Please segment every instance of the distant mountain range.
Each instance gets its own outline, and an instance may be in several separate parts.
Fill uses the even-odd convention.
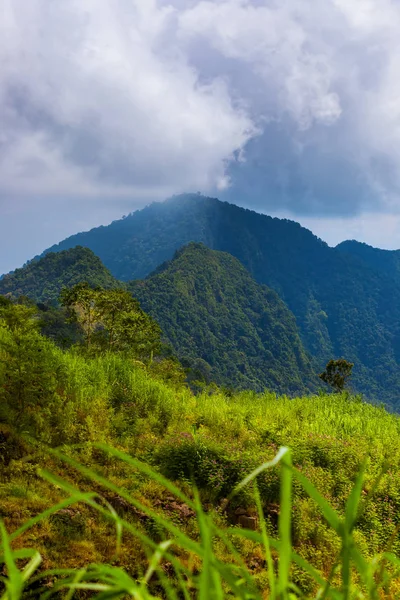
[[[228,253],[239,260],[258,284],[263,284],[274,290],[295,316],[304,348],[312,356],[315,370],[321,369],[330,358],[342,356],[355,363],[353,385],[355,389],[366,394],[371,400],[384,401],[394,407],[400,404],[400,302],[399,253],[379,250],[354,242],[345,242],[336,248],[332,248],[295,222],[273,218],[210,198],[194,195],[182,195],[161,203],[153,204],[109,225],[72,236],[48,250],[56,253],[79,245],[90,248],[101,260],[114,278],[126,281],[145,278],[161,264],[172,259],[176,251],[191,242],[200,242],[211,249]],[[143,289],[149,290],[156,275],[152,275]],[[10,282],[10,275],[0,282],[0,292],[4,293],[4,280]],[[143,296],[142,301],[146,304],[150,300]]]

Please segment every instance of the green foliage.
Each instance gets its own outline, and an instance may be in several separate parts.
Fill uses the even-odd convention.
[[[132,355],[141,358],[149,358],[154,351],[158,349],[160,342],[160,329],[156,322],[140,308],[138,301],[132,297],[130,293],[123,289],[106,290],[99,288],[92,289],[87,283],[80,283],[69,289],[64,288],[61,293],[61,303],[68,310],[72,320],[78,323],[82,328],[84,335],[84,345],[88,351],[96,352],[127,352]]]
[[[70,319],[68,315],[68,311],[62,307],[52,305],[48,303],[39,303],[37,306],[40,331],[44,336],[54,341],[60,347],[64,349],[83,342],[83,334],[82,330],[77,322]]]
[[[324,372],[319,375],[320,379],[333,388],[337,392],[342,392],[346,386],[351,375],[354,364],[349,362],[342,358],[340,359],[331,359],[327,364]]]
[[[0,425],[5,424],[14,432],[41,442],[55,445],[81,439],[103,439],[108,429],[109,411],[101,398],[93,400],[91,393],[84,397],[81,382],[76,382],[75,363],[73,356],[63,353],[39,333],[35,308],[11,304],[0,309]],[[21,450],[17,444],[15,448],[16,455]],[[12,453],[7,460],[13,458]],[[9,442],[13,440],[11,435]]]
[[[67,312],[72,322],[77,322],[83,331],[85,347],[90,350],[93,335],[100,325],[100,316],[97,308],[96,301],[98,295],[97,290],[93,289],[88,283],[82,282],[70,288],[63,288],[60,294],[60,298],[62,306],[67,309]]]
[[[70,237],[51,250],[59,251],[80,244],[91,248],[118,279],[127,281],[146,277],[163,262],[171,259],[177,250],[191,241],[201,242],[213,249],[227,252],[239,259],[259,284],[265,284],[276,291],[295,315],[304,346],[314,358],[317,372],[321,371],[332,356],[344,356],[355,365],[352,383],[355,390],[364,394],[373,401],[383,401],[395,408],[400,397],[400,284],[397,254],[373,249],[368,254],[363,247],[361,257],[345,248],[331,248],[297,223],[273,218],[195,194],[174,197],[165,203],[156,203],[106,227],[102,227]],[[240,363],[241,358],[239,354],[235,359]]]
[[[40,428],[44,414],[52,411],[55,398],[56,380],[55,374],[59,366],[56,358],[52,351],[51,344],[41,337],[37,330],[37,323],[33,320],[34,310],[23,305],[11,305],[0,310],[0,421],[15,425],[18,431],[25,432],[35,435]]]
[[[229,495],[243,479],[247,473],[257,466],[251,454],[246,452],[236,453],[231,449],[227,450],[225,446],[206,439],[202,436],[193,435],[189,433],[181,433],[181,435],[167,439],[161,445],[155,457],[157,463],[160,467],[162,473],[173,480],[187,481],[196,485],[199,489],[206,490],[214,502]],[[257,481],[258,486],[263,498],[263,502],[279,502],[279,482],[276,476],[269,473],[259,477]],[[240,500],[244,502],[249,501],[241,495]]]
[[[258,285],[238,261],[228,254],[210,250],[203,245],[192,243],[178,252],[174,259],[145,280],[131,283],[129,288],[140,301],[142,307],[160,323],[166,341],[172,345],[178,356],[193,372],[198,369],[198,359],[205,361],[209,373],[199,374],[200,379],[211,380],[223,385],[260,390],[267,388],[283,393],[298,393],[317,387],[317,380],[299,337],[294,317],[275,293],[266,287]]]
[[[49,253],[40,260],[34,260],[0,279],[0,294],[8,294],[15,298],[26,296],[36,302],[57,303],[62,288],[71,287],[83,281],[87,282],[92,287],[101,287],[107,289],[121,286],[90,249],[78,247],[58,253]]]
[[[371,557],[364,555],[356,533],[356,524],[368,505],[368,498],[363,498],[364,472],[359,472],[347,498],[343,515],[338,513],[303,474],[292,465],[291,452],[283,447],[272,460],[264,463],[241,480],[236,489],[246,488],[261,474],[280,467],[280,505],[277,537],[268,535],[268,522],[261,505],[257,486],[253,491],[261,532],[232,527],[227,531],[211,516],[205,513],[198,494],[193,499],[148,466],[119,451],[100,444],[98,449],[133,467],[143,475],[163,487],[180,502],[184,501],[187,510],[196,517],[197,530],[195,535],[188,535],[171,519],[159,514],[124,491],[120,492],[125,505],[134,510],[141,510],[146,519],[145,533],[141,531],[124,516],[120,516],[110,505],[104,507],[93,494],[83,492],[68,482],[42,469],[42,477],[66,491],[67,499],[23,524],[21,528],[10,535],[0,520],[0,561],[6,568],[3,580],[4,600],[18,600],[25,595],[43,598],[66,593],[68,598],[81,591],[90,593],[93,598],[132,598],[143,600],[159,597],[154,595],[154,580],[163,597],[170,599],[179,597],[252,599],[262,600],[266,593],[274,600],[287,600],[303,596],[336,600],[366,598],[397,597],[400,560],[392,553],[388,552]],[[78,540],[85,534],[86,524],[80,512],[72,507],[77,501],[87,505],[90,509],[115,525],[117,558],[121,556],[121,534],[139,539],[148,556],[147,567],[140,578],[133,576],[117,564],[96,563],[78,568],[60,568],[36,573],[43,559],[39,551],[29,548],[12,550],[12,541],[21,537],[22,533],[49,517],[56,525],[60,538],[71,541]],[[293,480],[301,486],[305,494],[319,510],[328,526],[338,539],[334,566],[329,575],[324,577],[310,562],[295,551],[292,540]],[[254,574],[248,568],[236,548],[241,542],[249,542],[265,557],[264,586],[260,587]],[[118,489],[113,482],[65,455],[56,453],[60,460],[83,476],[104,493]],[[188,567],[184,558],[188,555],[199,564],[198,575]],[[220,559],[218,546],[230,554],[233,560],[229,563]],[[165,572],[165,565],[169,565],[169,578]],[[158,544],[154,537],[162,538]]]
[[[336,249],[345,254],[355,257],[366,266],[373,269],[376,272],[383,272],[391,277],[396,283],[400,283],[400,251],[398,250],[390,251],[372,247],[367,244],[353,240],[348,240],[337,245]]]
[[[40,318],[35,307],[0,297],[0,596],[5,600],[54,597],[177,598],[203,597],[289,600],[295,597],[345,599],[399,597],[400,508],[400,418],[347,393],[290,398],[270,392],[224,390],[207,385],[195,395],[183,384],[182,370],[167,351],[146,364],[125,351],[103,351],[110,339],[96,353],[78,352],[75,347],[63,350],[40,334]],[[183,296],[195,290],[213,316],[215,297],[202,283],[198,252],[206,259],[210,250],[191,246],[179,255],[195,269],[194,287],[184,288],[188,281],[176,275]],[[119,301],[127,296],[79,286],[73,305],[84,290],[96,322],[101,311],[125,312]],[[240,276],[241,270],[231,258],[213,254],[212,266],[221,280],[221,259]],[[218,289],[223,303],[232,297],[228,281]],[[243,306],[232,308],[232,320],[243,314],[253,323]],[[251,282],[243,279],[251,297]],[[168,273],[168,264],[158,274]]]

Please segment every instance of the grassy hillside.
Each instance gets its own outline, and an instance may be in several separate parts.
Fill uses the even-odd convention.
[[[191,241],[201,242],[213,249],[230,253],[241,261],[258,283],[265,284],[274,289],[296,317],[304,346],[317,361],[320,370],[330,358],[344,357],[355,364],[353,383],[355,389],[366,394],[372,400],[384,401],[396,408],[400,394],[400,283],[384,269],[377,270],[369,263],[338,249],[332,248],[295,222],[276,219],[209,198],[193,195],[183,195],[165,202],[154,204],[106,227],[97,228],[71,237],[51,249],[57,251],[79,244],[90,247],[118,279],[126,280],[145,277],[163,262],[172,258],[176,250]]]
[[[214,589],[212,597],[271,598],[271,586],[276,585],[276,598],[288,598],[290,580],[309,598],[325,585],[325,598],[397,598],[400,592],[395,555],[400,553],[400,418],[347,395],[323,395],[292,399],[247,391],[227,396],[214,389],[195,396],[175,378],[167,380],[158,362],[139,363],[127,355],[105,353],[92,358],[74,350],[62,351],[35,331],[35,320],[0,321],[0,515],[10,536],[12,554],[3,530],[0,545],[0,561],[7,562],[2,574],[16,592],[6,598],[24,597],[63,597],[75,587],[57,591],[64,581],[76,587],[75,598],[103,597],[109,588],[114,598],[182,597],[205,597]],[[292,473],[285,458],[258,474],[257,481],[265,528],[260,530],[254,486],[249,483],[231,498],[232,489],[255,467],[273,458],[282,445],[291,447],[295,469]],[[96,446],[104,442],[128,453],[120,459]],[[347,502],[365,458],[365,473]],[[82,496],[76,490],[96,492],[96,496]],[[29,562],[20,581],[16,572]],[[313,483],[323,496],[319,497],[306,481]],[[90,595],[82,589],[90,581],[92,586]],[[150,571],[148,562],[156,549],[159,555],[154,557]],[[21,389],[21,377],[31,382]],[[291,496],[290,472],[293,476],[293,502]],[[296,554],[290,555],[290,537]],[[118,544],[118,531],[125,531]],[[200,494],[197,502],[193,483]],[[242,526],[255,524],[249,531]],[[50,451],[58,445],[63,451]]]
[[[120,285],[111,274],[98,257],[94,255],[92,251],[87,248],[77,246],[77,247],[57,253],[49,253],[40,260],[35,260],[9,274],[5,275],[0,281],[0,294],[10,294],[14,297],[24,295],[36,302],[57,302],[62,287],[70,287],[82,281],[86,281],[93,287],[102,287],[108,289]]]
[[[191,364],[200,365],[199,359],[206,362],[201,367],[209,379],[223,385],[238,388],[248,388],[260,391],[266,388],[283,393],[300,393],[320,386],[301,343],[294,317],[275,292],[256,283],[239,261],[228,254],[211,250],[201,244],[191,243],[178,252],[172,261],[165,264],[144,281],[133,282],[128,286],[134,296],[138,298],[144,310],[153,316],[161,326],[167,342],[172,345],[178,356]]]

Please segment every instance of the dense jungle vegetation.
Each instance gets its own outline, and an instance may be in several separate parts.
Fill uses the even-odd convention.
[[[400,395],[400,280],[398,276],[398,253],[356,246],[332,248],[295,222],[274,218],[196,194],[187,194],[175,197],[163,203],[155,203],[107,226],[98,228],[72,236],[50,249],[56,252],[80,245],[91,249],[118,280],[128,281],[146,277],[162,263],[173,258],[175,252],[191,241],[201,242],[211,249],[227,252],[238,259],[259,284],[264,284],[275,290],[295,316],[304,348],[314,357],[317,372],[334,356],[344,356],[356,365],[353,380],[354,388],[372,400],[382,401],[396,409]]]
[[[174,349],[184,364],[194,364],[203,369],[205,378],[227,387],[260,391],[266,388],[282,393],[297,394],[317,389],[318,383],[309,357],[303,347],[294,316],[273,290],[256,283],[240,262],[229,254],[211,250],[201,244],[191,243],[176,253],[174,259],[161,267],[145,280],[133,282],[128,286],[134,296],[138,298],[143,309],[155,318],[163,330],[165,339]]]
[[[302,344],[294,315],[274,291],[256,282],[237,259],[225,253],[212,251],[203,245],[192,243],[178,252],[174,260],[160,267],[147,280],[118,284],[138,298],[145,311],[161,325],[164,342],[192,373],[191,378],[217,383],[228,388],[262,391],[266,388],[280,393],[299,394],[316,390],[319,384],[312,363]],[[50,253],[7,276],[0,283],[0,291],[15,298],[21,293],[33,301],[38,302],[41,313],[41,332],[65,348],[78,341],[80,333],[76,323],[67,323],[65,308],[60,310],[59,297],[63,289],[84,280],[88,286],[115,289],[118,283],[89,249],[78,247],[58,253]]]
[[[225,392],[214,385],[201,385],[195,395],[187,385],[185,371],[175,359],[163,353],[159,328],[123,290],[101,290],[79,285],[63,293],[64,316],[72,319],[79,334],[75,343],[64,350],[39,332],[43,312],[24,300],[1,299],[0,312],[0,570],[0,596],[5,600],[24,598],[250,598],[395,598],[399,596],[400,508],[400,418],[347,393],[290,398],[269,392]],[[135,334],[142,341],[132,347],[128,339]],[[243,479],[260,465],[265,465],[244,483]]]
[[[10,274],[6,274],[0,281],[0,294],[6,295],[10,294],[16,298],[20,296],[26,296],[36,302],[43,302],[49,304],[58,304],[60,294],[62,287],[71,287],[83,281],[87,282],[90,286],[108,289],[122,286],[104,266],[99,258],[92,253],[88,248],[78,247],[59,253],[49,253],[40,260],[34,260]]]

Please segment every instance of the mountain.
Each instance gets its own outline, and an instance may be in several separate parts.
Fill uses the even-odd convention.
[[[144,310],[153,316],[162,326],[165,342],[172,346],[179,357],[196,372],[201,372],[207,380],[230,387],[259,390],[270,389],[280,393],[300,394],[317,388],[318,381],[299,336],[294,316],[274,291],[256,282],[238,260],[226,253],[211,250],[199,243],[191,243],[176,253],[173,260],[162,265],[144,281],[133,281],[128,284],[130,290],[139,299]],[[79,333],[66,319],[63,310],[48,307],[48,302],[56,302],[62,288],[82,281],[108,288],[119,285],[90,249],[79,247],[57,253],[50,253],[7,276],[0,283],[0,294],[10,293],[14,296],[25,295],[40,303],[42,332],[64,348],[78,339]]]
[[[294,317],[275,292],[263,285],[259,285],[237,259],[226,253],[211,250],[202,244],[192,242],[176,253],[172,261],[165,263],[144,281],[135,281],[128,285],[134,296],[138,298],[143,309],[159,322],[166,339],[181,359],[190,359],[198,365],[200,359],[211,380],[223,385],[260,390],[267,388],[282,393],[294,394],[317,388],[318,380],[313,372],[310,361],[302,345]]]
[[[353,240],[348,240],[337,245],[336,249],[341,252],[348,255],[359,259],[365,265],[380,273],[384,273],[393,279],[398,283],[400,283],[400,250],[386,250],[375,248],[367,244]]]
[[[33,260],[21,268],[3,277],[0,281],[0,294],[10,294],[16,297],[22,295],[27,296],[36,302],[57,302],[62,287],[70,287],[81,281],[87,281],[90,285],[108,288],[116,287],[118,283],[101,261],[89,248],[78,246],[78,247],[57,253],[53,252],[48,253],[39,260]]]
[[[369,398],[385,402],[393,406],[400,404],[400,285],[388,270],[378,270],[369,263],[338,248],[332,248],[294,221],[277,219],[210,198],[190,194],[175,197],[163,203],[155,203],[112,224],[70,237],[51,249],[55,251],[64,250],[78,244],[91,248],[117,278],[125,280],[145,277],[161,263],[172,258],[176,250],[191,241],[202,242],[210,248],[230,253],[244,265],[258,283],[265,284],[274,289],[295,315],[305,348],[315,359],[320,370],[330,358],[342,356],[355,363],[353,382],[355,390],[365,393]]]
[[[45,252],[57,252],[80,245],[90,248],[110,270],[116,278],[126,281],[145,277],[165,261],[172,258],[176,250],[192,241],[198,241],[213,249],[227,251],[240,259],[257,278],[268,279],[287,261],[294,265],[306,258],[311,259],[316,245],[319,253],[329,253],[330,247],[294,221],[272,218],[231,204],[196,194],[186,194],[174,197],[164,202],[154,203],[106,226],[102,226],[71,236]],[[299,257],[297,249],[301,246],[302,253]],[[277,279],[273,285],[280,286]],[[266,254],[271,258],[265,262]]]

